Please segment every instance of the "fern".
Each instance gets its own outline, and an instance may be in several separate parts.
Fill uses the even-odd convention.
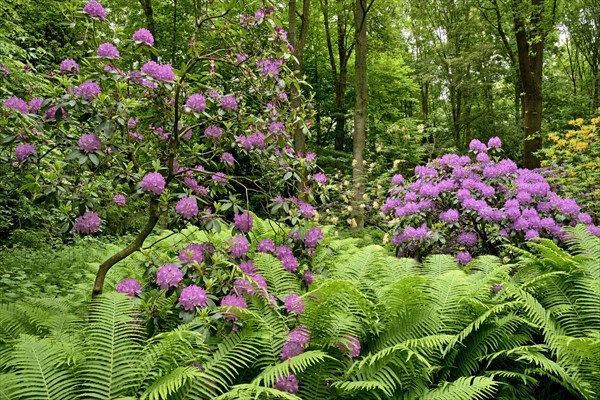
[[[130,394],[140,377],[140,367],[137,360],[141,351],[141,329],[133,315],[136,308],[135,303],[127,299],[124,295],[116,293],[104,295],[92,304],[89,324],[85,332],[86,359],[79,378],[83,383],[82,395],[87,398],[108,399],[115,399]]]
[[[75,397],[75,380],[71,371],[66,365],[66,358],[59,347],[53,346],[51,339],[42,339],[27,335],[22,335],[16,342],[13,348],[12,358],[10,365],[14,370],[16,381],[8,382],[7,392],[11,393],[12,399],[28,400],[26,399],[71,400]]]
[[[493,379],[486,377],[462,377],[452,382],[445,382],[438,388],[424,393],[419,399],[426,400],[475,400],[492,399],[497,389],[498,384]]]

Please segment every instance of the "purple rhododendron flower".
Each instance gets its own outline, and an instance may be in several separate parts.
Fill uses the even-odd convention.
[[[79,72],[80,68],[76,61],[75,60],[67,58],[68,59],[63,60],[59,66],[59,69],[60,73],[74,73]]]
[[[152,172],[145,175],[142,179],[141,183],[141,187],[143,191],[157,195],[159,195],[164,191],[166,184],[164,177],[160,173],[156,172]]]
[[[502,147],[502,143],[500,138],[498,137],[493,137],[489,139],[487,146],[490,148],[500,148]]]
[[[468,264],[471,260],[472,259],[471,254],[467,251],[459,251],[456,256],[457,261],[463,265],[464,265]]]
[[[235,160],[232,154],[227,152],[223,152],[220,158],[222,162],[230,166],[233,166],[235,162]]]
[[[314,272],[310,270],[306,270],[303,272],[302,279],[307,285],[310,284],[314,283]]]
[[[107,42],[100,45],[97,50],[97,56],[101,58],[103,58],[116,59],[120,57],[120,54],[116,47],[111,43]]]
[[[239,266],[242,271],[247,274],[251,274],[255,273],[256,269],[254,264],[253,261],[249,260],[244,260],[246,261],[242,261]]]
[[[116,204],[122,207],[124,207],[126,204],[126,197],[122,194],[117,194],[113,197],[112,201]]]
[[[286,297],[284,302],[287,312],[293,314],[297,315],[301,315],[304,311],[304,307],[305,307],[303,299],[295,294],[293,294]]]
[[[234,215],[234,227],[238,230],[246,233],[252,230],[254,221],[252,216],[246,211],[242,212],[244,213]]]
[[[341,351],[349,356],[353,358],[360,356],[361,345],[359,340],[356,336],[352,335],[343,335],[341,338],[342,340],[335,343],[334,345]]]
[[[294,374],[291,374],[286,377],[284,376],[278,376],[274,383],[274,388],[278,390],[294,394],[298,392],[299,388],[299,384],[298,380]]]
[[[101,93],[101,89],[99,85],[91,80],[87,80],[77,87],[74,91],[74,95],[80,96],[84,98],[88,101],[92,101],[95,98]]]
[[[29,112],[34,114],[38,112],[41,108],[44,100],[42,99],[44,98],[32,98],[29,102],[28,104],[29,108]]]
[[[232,111],[237,109],[238,105],[237,101],[236,100],[233,96],[226,96],[221,99],[221,108],[226,111]]]
[[[187,311],[191,311],[195,309],[195,307],[202,307],[206,305],[208,301],[205,290],[198,286],[192,284],[183,289],[181,293],[179,298],[179,302],[183,308]]]
[[[313,227],[306,232],[304,238],[304,242],[307,247],[311,248],[315,248],[318,243],[319,240],[323,239],[324,236],[322,230],[318,227]]]
[[[206,108],[206,100],[204,96],[199,93],[193,93],[187,100],[185,104],[185,110],[189,112],[192,111],[198,113],[204,112]]]
[[[303,353],[305,348],[308,343],[310,339],[311,333],[306,326],[301,325],[296,328],[291,332],[289,333],[285,343],[281,350],[281,355],[280,357],[282,360],[286,360]]]
[[[220,305],[223,307],[235,307],[243,309],[246,309],[248,306],[245,298],[241,296],[233,295],[227,295],[221,299]],[[233,321],[238,320],[238,317],[234,310],[228,310],[223,313],[224,318],[229,321]]]
[[[83,9],[83,13],[87,14],[90,17],[97,20],[104,21],[106,18],[106,13],[103,7],[99,2],[95,1],[90,1],[85,5]]]
[[[194,197],[184,197],[177,202],[175,209],[177,213],[181,215],[186,219],[190,219],[198,215],[199,211],[197,201]]]
[[[142,72],[152,77],[157,80],[162,81],[172,81],[175,79],[175,75],[170,64],[161,65],[153,61],[149,61],[141,67],[141,72]]]
[[[230,247],[229,248],[229,252],[236,258],[242,258],[247,254],[248,250],[249,242],[243,235],[237,235],[229,240]]]
[[[478,237],[476,233],[472,232],[465,232],[458,235],[457,240],[458,243],[463,246],[470,247],[474,246],[479,242]]]
[[[275,252],[275,244],[271,239],[267,238],[260,241],[257,247],[257,250],[264,253],[271,252],[271,253]]]
[[[404,178],[401,174],[397,174],[393,176],[391,182],[394,185],[399,185],[405,182]]]
[[[18,111],[23,114],[28,114],[29,110],[29,107],[27,103],[22,99],[14,96],[7,99],[3,102],[4,107],[10,110],[14,110]]]
[[[487,146],[477,139],[473,139],[470,143],[469,145],[469,149],[473,151],[480,152],[486,152],[487,150]]]
[[[88,133],[90,134],[85,134],[80,137],[78,141],[78,145],[81,150],[86,153],[91,153],[101,148],[101,142],[97,135],[93,133]]]
[[[15,151],[17,160],[21,163],[23,161],[37,152],[37,150],[35,146],[29,143],[21,143],[16,146],[16,147]]]
[[[211,180],[216,184],[221,186],[225,186],[227,184],[228,180],[226,175],[222,172],[217,172],[217,173],[211,176]]]
[[[175,264],[167,263],[157,271],[156,278],[157,283],[161,289],[166,290],[172,287],[177,287],[183,278],[183,273]]]
[[[325,174],[321,172],[317,173],[312,176],[313,181],[314,181],[322,185],[326,185],[327,183],[327,178]]]
[[[213,140],[211,141],[215,142],[220,139],[224,132],[221,128],[214,126],[208,126],[204,131],[204,136],[208,139]]]
[[[141,287],[140,283],[136,280],[132,278],[126,278],[118,283],[116,290],[116,292],[121,293],[127,294],[129,296],[133,297],[137,294],[141,293]]]
[[[73,231],[78,233],[85,234],[91,234],[97,232],[101,224],[101,220],[96,212],[88,211],[82,215],[76,218],[73,228]]]
[[[183,264],[187,264],[195,262],[202,265],[204,252],[207,246],[195,243],[192,243],[184,248],[184,249],[179,252],[178,258]]]
[[[140,28],[133,34],[132,39],[133,41],[138,43],[142,43],[149,46],[153,46],[154,42],[154,38],[152,34],[149,30],[144,28]]]
[[[441,213],[439,217],[441,221],[448,222],[455,222],[459,220],[460,215],[458,211],[454,209],[449,209],[446,211]]]

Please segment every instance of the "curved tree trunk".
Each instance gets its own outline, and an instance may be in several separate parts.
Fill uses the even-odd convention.
[[[102,293],[106,275],[111,268],[116,264],[140,249],[146,239],[150,234],[156,225],[159,219],[158,204],[158,200],[154,198],[150,200],[148,221],[144,227],[139,233],[131,244],[126,247],[103,262],[100,266],[97,273],[92,293],[92,299],[98,296]]]

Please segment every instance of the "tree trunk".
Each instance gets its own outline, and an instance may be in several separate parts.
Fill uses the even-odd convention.
[[[367,26],[366,22],[367,12],[367,4],[366,0],[356,0],[355,7],[355,36],[356,44],[355,67],[356,91],[355,101],[354,120],[353,161],[354,208],[354,216],[356,223],[356,229],[362,229],[364,226],[364,213],[360,206],[363,202],[365,179],[365,171],[363,163],[366,143],[367,99],[368,94],[367,79]]]
[[[514,21],[518,58],[519,69],[524,95],[523,101],[524,115],[524,156],[523,163],[525,167],[531,169],[540,167],[540,160],[533,154],[542,148],[541,130],[542,120],[542,88],[543,54],[545,39],[545,31],[542,26],[544,0],[531,0],[530,21],[526,27],[525,20],[518,10],[518,0],[513,0],[513,5],[515,10]]]
[[[148,30],[152,33],[155,43],[155,47],[158,40],[157,39],[153,14],[153,10],[151,0],[138,0],[141,5],[146,19],[146,26]],[[149,55],[152,61],[157,61],[157,55],[151,51]]]
[[[336,113],[335,146],[335,150],[344,151],[344,145],[346,114],[346,99],[348,62],[352,49],[348,50],[346,47],[346,15],[344,9],[339,13],[337,21],[338,35],[338,54],[340,69],[339,75],[337,81],[335,81],[336,97],[335,101],[336,105]]]
[[[150,234],[156,225],[159,219],[158,204],[158,199],[152,198],[149,205],[149,215],[147,223],[136,237],[133,242],[126,247],[103,262],[100,266],[97,273],[92,293],[92,299],[98,296],[102,293],[106,275],[111,268],[116,264],[140,249],[146,239]]]
[[[334,83],[336,91],[335,96],[336,111],[335,118],[336,123],[335,132],[335,150],[342,151],[344,150],[345,134],[346,110],[347,73],[347,59],[344,59],[340,64],[340,72],[338,81]]]
[[[304,49],[308,32],[308,22],[310,7],[310,0],[304,0],[303,5],[303,12],[301,16],[301,20],[300,35],[297,34],[296,21],[297,8],[296,5],[296,0],[289,0],[289,27],[288,32],[289,42],[293,45],[295,60],[292,58],[289,64],[292,71],[299,75],[302,75],[302,62]],[[306,153],[306,137],[302,130],[301,122],[297,122],[293,130],[294,150],[297,153]],[[296,86],[292,86],[290,90],[291,104],[293,110],[299,110],[302,105],[302,99],[301,94]],[[300,198],[306,186],[306,171],[300,171],[300,180],[297,187]]]
[[[421,104],[421,108],[422,116],[423,120],[426,121],[429,119],[429,82],[425,81],[420,83]]]

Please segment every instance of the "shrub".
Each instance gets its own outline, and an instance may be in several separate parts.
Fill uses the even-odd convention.
[[[598,135],[600,131],[600,107],[598,110],[599,116],[592,118],[588,125],[581,117],[568,123],[574,128],[562,133],[558,132],[549,134],[548,139],[550,146],[541,152],[544,158],[542,165],[549,171],[548,181],[555,187],[558,194],[577,199],[579,204],[587,210],[597,221],[600,217],[600,206],[598,200],[600,196],[600,139]]]
[[[541,237],[548,237],[557,240],[564,239],[563,227],[580,223],[589,225],[592,232],[599,234],[600,229],[592,225],[591,216],[582,212],[575,199],[559,197],[539,173],[518,167],[512,160],[499,158],[501,142],[498,137],[490,139],[487,145],[475,139],[470,144],[471,156],[448,154],[415,169],[416,178],[409,182],[400,175],[393,176],[391,193],[382,208],[383,215],[388,216],[392,243],[396,246],[399,256],[421,257],[433,253],[454,253],[462,264],[468,263],[472,256],[480,254],[501,254],[502,245],[509,243],[518,244]]]
[[[84,60],[65,60],[48,75],[36,74],[39,84],[23,97],[6,96],[1,116],[3,155],[24,178],[25,184],[20,189],[47,207],[59,210],[64,217],[63,231],[90,234],[105,231],[107,217],[114,218],[115,210],[124,217],[131,208],[142,209],[139,199],[143,199],[146,221],[131,244],[100,266],[93,293],[102,292],[105,274],[114,264],[140,249],[160,218],[168,225],[175,226],[190,221],[204,229],[220,230],[218,217],[242,210],[242,195],[247,209],[250,191],[266,199],[278,193],[295,191],[295,183],[315,162],[293,152],[290,132],[297,128],[307,130],[304,103],[292,106],[286,89],[302,85],[286,64],[294,51],[285,38],[273,7],[256,10],[254,16],[208,18],[214,26],[190,41],[189,58],[179,71],[161,60],[150,60],[152,40],[145,31],[141,41],[138,36],[92,46],[97,50]],[[94,37],[101,37],[112,27],[100,3],[93,1],[80,13],[75,14],[73,24],[100,31]],[[112,199],[121,194],[118,203]]]

